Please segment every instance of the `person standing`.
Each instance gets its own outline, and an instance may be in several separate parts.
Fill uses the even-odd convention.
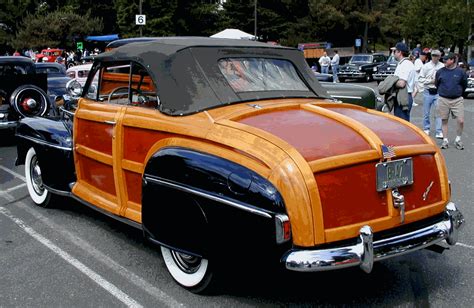
[[[327,52],[325,51],[324,50],[323,55],[318,61],[321,67],[321,73],[326,74],[328,74],[329,70],[329,67],[331,60],[327,55]]]
[[[423,88],[421,84],[418,83],[418,78],[420,74],[421,70],[423,66],[426,62],[427,57],[427,53],[423,51],[421,51],[418,58],[416,58],[414,62],[415,72],[415,89],[413,93],[413,100],[414,98],[413,106],[418,106],[415,102],[416,95],[420,92],[423,92]]]
[[[451,113],[453,119],[457,119],[457,135],[454,142],[455,147],[460,150],[464,150],[464,146],[461,140],[464,124],[464,107],[462,95],[467,86],[467,76],[463,69],[457,66],[455,53],[449,52],[443,58],[445,66],[436,72],[435,85],[438,89],[439,96],[438,109],[437,107],[438,113],[442,121],[442,129],[444,138],[440,149],[446,149],[449,147],[448,136],[448,122],[449,116]]]
[[[437,109],[439,95],[436,87],[435,82],[436,72],[445,66],[439,61],[442,53],[438,50],[433,50],[431,54],[431,61],[423,65],[418,79],[418,83],[422,86],[423,94],[423,128],[424,132],[428,135],[430,134],[430,126],[431,110],[432,108]],[[443,139],[442,124],[441,119],[435,111],[435,137],[439,139]]]
[[[334,83],[339,82],[338,77],[339,66],[340,58],[338,54],[338,50],[335,49],[333,58],[331,60],[331,64],[333,76],[333,81]]]
[[[395,47],[395,51],[394,55],[398,62],[397,67],[393,75],[399,78],[396,83],[396,87],[400,89],[406,89],[407,93],[406,101],[397,101],[394,105],[394,115],[403,119],[410,122],[410,113],[412,106],[413,102],[413,98],[412,94],[414,90],[415,84],[415,71],[414,64],[408,59],[409,51],[407,45],[401,42],[398,42]],[[401,96],[398,94],[397,98]]]

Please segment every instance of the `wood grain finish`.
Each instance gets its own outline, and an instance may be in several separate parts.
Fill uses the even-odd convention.
[[[442,155],[434,143],[415,127],[391,116],[356,106],[333,103],[325,100],[303,99],[287,99],[259,101],[260,110],[245,103],[222,107],[183,117],[169,117],[156,110],[130,106],[110,110],[104,104],[82,101],[77,116],[82,122],[111,120],[111,112],[117,121],[110,156],[106,150],[95,145],[89,139],[75,135],[75,140],[81,140],[81,144],[76,145],[76,155],[86,155],[97,164],[112,164],[116,196],[107,195],[120,207],[120,215],[141,223],[141,179],[146,163],[155,152],[163,148],[173,146],[183,147],[222,157],[253,170],[275,185],[283,197],[290,218],[294,245],[307,247],[357,236],[359,228],[367,223],[376,231],[398,226],[400,222],[398,210],[393,208],[390,191],[378,193],[375,189],[375,164],[381,160],[380,144],[394,145],[397,158],[404,156],[414,156],[415,166],[426,165],[414,171],[417,177],[423,177],[416,185],[405,192],[411,206],[406,217],[407,223],[441,212],[449,197],[446,169]],[[418,194],[426,188],[425,178],[438,176],[433,193],[424,203],[417,203]],[[81,196],[85,194],[101,194],[99,189],[93,190],[79,180],[73,191]],[[79,168],[78,178],[87,178],[87,168]],[[99,206],[110,208],[102,198]],[[405,140],[399,135],[407,135]]]

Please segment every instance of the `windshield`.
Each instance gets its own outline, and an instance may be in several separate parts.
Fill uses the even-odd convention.
[[[395,57],[391,55],[388,59],[387,62],[390,63],[397,63],[398,62],[395,58]]]
[[[58,68],[56,67],[37,67],[36,69],[36,73],[41,74],[47,74],[49,78],[50,77],[62,77],[66,76],[65,73]]]
[[[355,55],[351,57],[350,63],[371,63],[372,61],[372,56],[368,55]]]
[[[218,64],[220,70],[228,82],[235,92],[271,91],[310,91],[301,79],[292,63],[286,60],[262,58],[226,58],[220,60]]]
[[[27,65],[18,64],[12,63],[3,63],[5,64],[0,64],[0,76],[22,75],[31,74],[31,67]]]

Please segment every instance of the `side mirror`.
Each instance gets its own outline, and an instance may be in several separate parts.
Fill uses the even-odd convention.
[[[76,99],[80,97],[83,89],[82,86],[77,80],[73,79],[73,80],[68,81],[66,85],[66,90],[72,98]]]

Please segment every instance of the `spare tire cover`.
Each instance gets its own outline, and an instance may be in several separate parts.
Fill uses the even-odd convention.
[[[44,116],[48,110],[49,103],[47,94],[43,90],[37,86],[33,85],[22,85],[13,91],[10,97],[10,103],[16,112],[18,112],[22,117]]]

